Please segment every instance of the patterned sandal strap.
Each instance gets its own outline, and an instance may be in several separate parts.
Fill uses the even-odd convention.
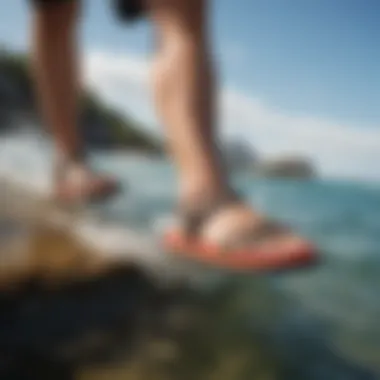
[[[184,231],[190,237],[197,236],[205,224],[221,210],[227,206],[232,205],[237,202],[241,202],[243,200],[237,192],[232,190],[223,196],[212,199],[202,199],[195,204],[185,206],[180,209],[180,220],[182,220]],[[267,239],[286,233],[289,229],[288,227],[271,220],[265,220],[259,225],[254,225],[233,237],[228,237],[225,242],[220,244],[225,252],[239,248],[251,244],[258,244]]]
[[[192,204],[183,205],[179,207],[179,215],[182,222],[185,233],[189,236],[196,236],[202,229],[209,219],[213,217],[216,213],[227,206],[241,201],[240,195],[235,191],[231,189],[227,193],[215,198],[203,198]]]

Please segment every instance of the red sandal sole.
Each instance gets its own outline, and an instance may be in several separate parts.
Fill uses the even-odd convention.
[[[216,245],[193,240],[186,239],[178,234],[172,233],[167,233],[163,239],[163,245],[169,252],[179,257],[205,263],[206,264],[227,269],[250,271],[273,271],[291,269],[308,266],[316,264],[317,260],[316,249],[309,243],[303,245],[295,249],[286,252],[262,250],[244,249],[226,252]]]

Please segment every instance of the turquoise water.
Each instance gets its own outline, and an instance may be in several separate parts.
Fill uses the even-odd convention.
[[[340,259],[346,262],[361,262],[365,260],[377,262],[380,258],[380,184],[371,184],[316,180],[312,181],[258,180],[248,174],[235,179],[235,185],[256,208],[293,226],[317,242],[323,250],[328,252],[328,260]],[[127,191],[109,207],[114,215],[121,219],[149,228],[151,221],[164,213],[170,212],[175,200],[176,188],[175,173],[167,163],[133,158],[118,157],[101,157],[96,159],[97,165],[121,179]]]
[[[345,182],[316,180],[310,181],[256,180],[248,174],[234,180],[236,186],[255,207],[291,225],[315,242],[319,247],[322,259],[321,266],[312,270],[268,277],[264,280],[277,297],[288,299],[291,306],[279,323],[286,332],[309,326],[306,334],[318,334],[319,326],[323,326],[323,338],[326,344],[348,360],[355,360],[380,371],[380,186],[373,184],[362,184]],[[174,172],[167,163],[123,159],[119,157],[97,158],[99,166],[117,174],[123,181],[129,193],[115,200],[109,211],[121,221],[149,230],[153,220],[165,213],[169,213],[174,203],[176,189]],[[246,287],[252,286],[252,304],[256,304],[259,298],[269,296],[256,293],[255,284],[250,285],[247,279]],[[256,315],[261,313],[253,305]]]
[[[235,179],[235,185],[255,207],[291,225],[315,242],[320,249],[321,265],[313,269],[268,276],[253,275],[239,278],[234,297],[243,298],[246,305],[243,318],[248,327],[259,328],[286,357],[285,363],[293,363],[303,379],[375,379],[374,371],[380,371],[380,185],[319,180],[307,181],[256,180],[250,173]],[[175,203],[176,184],[174,171],[168,163],[118,154],[119,155],[93,157],[96,166],[115,174],[124,184],[126,191],[100,211],[105,216],[124,225],[133,226],[147,233],[154,233],[154,221],[171,211]],[[46,159],[49,149],[43,144],[16,139],[0,146],[0,166],[2,171],[32,173],[34,179],[43,179],[51,161]],[[5,170],[9,165],[14,169]]]

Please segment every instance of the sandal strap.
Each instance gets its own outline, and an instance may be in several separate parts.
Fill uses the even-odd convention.
[[[214,198],[202,198],[191,204],[186,204],[179,207],[179,214],[185,234],[189,236],[196,236],[202,229],[209,219],[213,217],[216,213],[227,206],[235,203],[241,201],[240,195],[234,190],[230,189],[227,193]]]
[[[224,195],[217,198],[209,199],[201,199],[195,204],[187,205],[180,207],[180,218],[184,232],[189,237],[197,236],[210,219],[217,213],[226,207],[243,200],[236,191],[231,190]],[[267,239],[282,235],[288,231],[288,227],[271,220],[264,220],[254,225],[250,228],[246,229],[232,237],[228,237],[224,243],[222,241],[221,246],[226,253],[232,249],[236,249],[246,245],[259,244]]]

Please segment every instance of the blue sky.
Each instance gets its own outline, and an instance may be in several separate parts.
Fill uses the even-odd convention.
[[[228,133],[246,138],[260,151],[268,155],[296,153],[311,155],[326,175],[380,179],[380,172],[377,168],[380,157],[380,24],[378,20],[380,1],[373,0],[215,0],[213,4],[213,33],[223,88],[223,127]],[[89,83],[104,94],[105,99],[130,112],[137,111],[135,116],[152,125],[156,122],[146,83],[147,60],[151,55],[151,31],[146,21],[130,26],[117,23],[105,0],[85,0],[83,38],[88,68],[87,78]],[[12,46],[26,48],[28,19],[25,0],[0,0],[0,42]]]

